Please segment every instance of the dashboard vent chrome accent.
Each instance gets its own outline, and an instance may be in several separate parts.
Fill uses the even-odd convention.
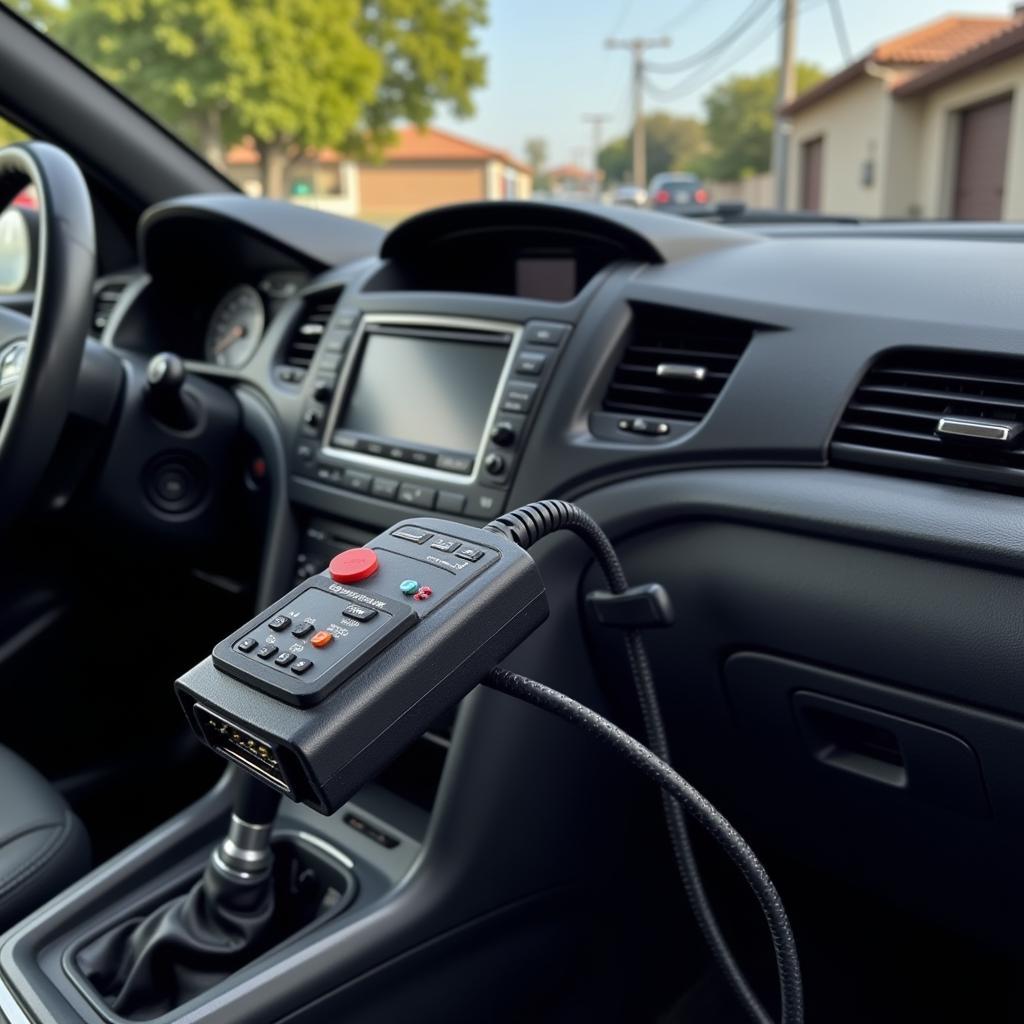
[[[832,446],[833,461],[858,462],[884,466],[909,466],[924,474],[996,480],[992,473],[1024,470],[1024,451],[1021,433],[1024,428],[1024,359],[1011,356],[925,350],[899,350],[883,356],[865,375],[836,428]]]
[[[92,331],[96,339],[101,337],[110,321],[111,316],[121,296],[130,283],[127,279],[100,281],[93,298]]]
[[[757,326],[748,322],[687,310],[640,302],[632,304],[632,321],[627,346],[614,373],[603,402],[604,409],[611,412],[696,422],[702,420],[721,391],[751,339]]]
[[[334,288],[329,290],[311,293],[304,297],[302,311],[295,321],[289,333],[280,361],[282,365],[294,368],[299,374],[292,379],[299,381],[311,365],[317,349],[342,292],[342,288]]]

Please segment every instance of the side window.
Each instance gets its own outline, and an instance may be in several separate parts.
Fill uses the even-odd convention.
[[[25,140],[29,137],[17,127],[0,116],[0,147],[6,146],[12,143]],[[35,205],[35,198],[32,188],[26,188],[14,201],[16,205],[26,206],[32,209]]]

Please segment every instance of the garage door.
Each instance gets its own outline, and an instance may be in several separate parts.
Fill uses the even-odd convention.
[[[1004,184],[1007,158],[1011,105],[1011,97],[1007,97],[963,110],[960,115],[960,127],[953,215],[956,219],[983,220],[997,220],[1002,218]]]
[[[821,188],[823,153],[823,139],[818,138],[804,143],[801,148],[801,209],[811,211],[819,211],[821,203]]]

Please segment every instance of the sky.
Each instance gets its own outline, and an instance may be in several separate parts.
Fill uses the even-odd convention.
[[[591,162],[591,127],[582,121],[583,114],[608,114],[612,118],[603,128],[605,141],[625,133],[630,125],[630,55],[626,52],[604,48],[606,37],[670,36],[670,47],[648,51],[649,62],[684,60],[724,36],[732,42],[718,57],[683,72],[651,74],[653,79],[677,95],[670,99],[645,98],[645,111],[664,110],[674,114],[702,116],[702,99],[714,85],[733,74],[761,71],[777,62],[779,43],[776,29],[778,2],[761,16],[739,21],[746,11],[760,11],[767,0],[490,0],[490,23],[479,38],[488,62],[488,84],[476,94],[476,115],[467,119],[438,116],[437,125],[523,157],[525,139],[538,135],[548,141],[550,163],[574,162],[586,166]],[[839,0],[854,60],[869,50],[875,43],[949,13],[1009,15],[1013,4],[996,0]],[[800,0],[797,33],[798,59],[814,62],[831,73],[845,65],[827,0]]]

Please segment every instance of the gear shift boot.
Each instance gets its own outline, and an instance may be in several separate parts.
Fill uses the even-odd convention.
[[[266,857],[265,868],[244,878],[216,863],[226,844],[222,843],[197,880],[193,874],[185,889],[155,905],[144,906],[77,950],[72,960],[103,1003],[120,1016],[139,1021],[154,1019],[199,996],[270,949],[344,910],[355,896],[355,878],[340,861],[301,839],[282,838],[272,841],[273,858]]]

